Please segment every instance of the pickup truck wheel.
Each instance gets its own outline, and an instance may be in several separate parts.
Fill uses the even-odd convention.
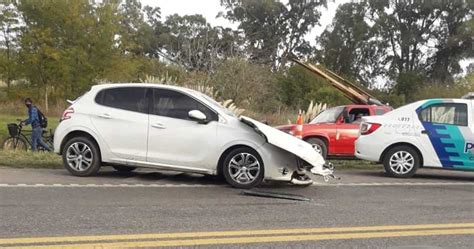
[[[397,146],[389,150],[384,157],[383,163],[386,173],[390,176],[400,178],[408,178],[413,176],[416,172],[420,165],[420,156],[416,150],[408,146],[403,145],[401,146]]]
[[[248,148],[238,148],[231,151],[226,157],[224,163],[222,167],[224,176],[227,182],[234,187],[248,189],[254,187],[258,185],[263,181],[264,173],[264,167],[263,162],[261,158],[255,150]]]
[[[326,143],[322,139],[316,138],[310,138],[304,141],[310,143],[317,153],[318,152],[325,160],[327,157],[327,147]]]

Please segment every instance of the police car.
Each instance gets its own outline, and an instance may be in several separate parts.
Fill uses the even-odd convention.
[[[360,127],[359,136],[355,144],[355,154],[357,158],[373,161],[382,162],[388,175],[395,177],[405,178],[413,176],[419,167],[429,167],[446,169],[474,171],[474,94],[470,93],[461,99],[434,99],[424,100],[409,104],[389,112],[382,116],[376,116],[364,117]]]

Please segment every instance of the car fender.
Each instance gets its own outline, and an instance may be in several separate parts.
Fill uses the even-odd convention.
[[[315,137],[317,137],[322,138],[326,140],[329,146],[329,144],[330,140],[328,135],[324,133],[318,132],[307,132],[309,133],[304,133],[303,140],[305,140],[305,141],[310,138]]]
[[[98,144],[100,152],[101,152],[101,157],[102,161],[108,161],[109,158],[111,158],[111,154],[109,149],[107,145],[97,133],[91,129],[86,126],[82,125],[72,125],[74,126],[69,126],[65,129],[61,131],[59,135],[61,138],[59,145],[61,145],[65,142],[63,141],[70,133],[79,131],[82,132],[86,133],[93,137]],[[56,133],[55,136],[56,138]]]

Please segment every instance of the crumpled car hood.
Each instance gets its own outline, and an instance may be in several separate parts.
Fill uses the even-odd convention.
[[[289,152],[295,155],[313,166],[311,170],[312,173],[322,175],[327,175],[328,173],[327,169],[323,169],[325,161],[321,155],[314,150],[310,144],[304,141],[279,130],[255,120],[251,118],[245,116],[241,116],[240,120],[246,124],[254,128],[255,131],[266,138],[267,142],[271,144]]]

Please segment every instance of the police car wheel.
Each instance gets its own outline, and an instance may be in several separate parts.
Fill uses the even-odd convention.
[[[389,150],[385,155],[383,162],[384,167],[387,174],[392,177],[403,178],[408,178],[413,176],[416,172],[420,165],[420,156],[416,150],[409,146],[397,146]]]

